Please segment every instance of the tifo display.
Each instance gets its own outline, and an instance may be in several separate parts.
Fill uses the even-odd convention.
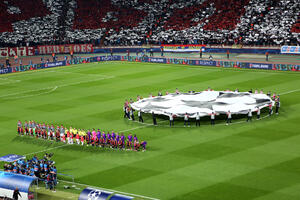
[[[47,140],[54,140],[57,142],[61,142],[69,144],[85,145],[90,146],[97,146],[105,148],[108,147],[115,149],[126,150],[132,150],[137,151],[141,150],[145,151],[147,143],[146,141],[139,141],[136,135],[132,136],[130,133],[127,137],[122,133],[120,134],[113,131],[105,133],[104,131],[96,130],[94,129],[86,131],[82,129],[76,129],[71,127],[68,129],[62,125],[55,128],[53,124],[38,123],[34,121],[25,121],[24,126],[19,119],[17,126],[18,126],[17,131],[19,135],[23,135],[30,136]]]

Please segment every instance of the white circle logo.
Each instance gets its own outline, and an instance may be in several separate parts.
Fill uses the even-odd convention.
[[[88,200],[100,200],[101,193],[102,192],[98,190],[95,190],[91,191],[88,195]]]

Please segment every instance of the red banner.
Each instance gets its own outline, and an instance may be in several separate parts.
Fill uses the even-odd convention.
[[[33,56],[35,52],[35,48],[33,47],[17,47],[13,48],[7,47],[2,47],[4,48],[0,48],[0,58],[1,56],[4,57],[13,57],[17,55],[18,56]]]
[[[49,54],[56,53],[54,54],[63,53],[71,53],[69,52],[78,53],[89,53],[93,52],[93,45],[91,44],[67,44],[65,45],[51,45],[39,46],[37,47],[39,55],[40,54]]]

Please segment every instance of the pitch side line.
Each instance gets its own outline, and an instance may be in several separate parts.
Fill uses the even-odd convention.
[[[105,190],[118,193],[126,195],[130,195],[132,196],[144,198],[154,200],[161,200],[156,198],[151,197],[147,197],[147,196],[140,195],[129,193],[124,192],[110,189],[104,188],[99,187],[90,185],[84,184],[73,182],[61,180],[59,180],[59,181],[67,183],[80,185],[82,186],[91,187],[96,189]]]

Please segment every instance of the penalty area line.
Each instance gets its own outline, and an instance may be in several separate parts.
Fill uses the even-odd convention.
[[[59,180],[59,181],[71,184],[75,184],[79,185],[93,188],[97,189],[110,191],[112,192],[119,193],[125,195],[130,195],[136,197],[144,198],[152,200],[161,200],[156,198],[155,198],[142,195],[141,195],[130,193],[114,190],[100,187],[84,184],[80,183],[67,181],[61,180]]]

